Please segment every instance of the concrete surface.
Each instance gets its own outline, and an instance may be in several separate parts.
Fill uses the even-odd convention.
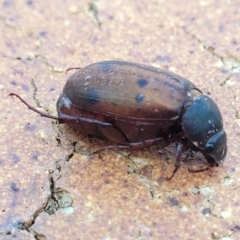
[[[0,90],[1,94],[0,111],[1,116],[0,133],[0,239],[167,239],[210,239],[235,240],[240,239],[240,162],[239,154],[240,136],[240,0],[181,1],[171,0],[116,0],[46,1],[22,0],[16,1],[6,0],[0,2],[0,29],[1,33],[0,50]],[[66,126],[57,126],[55,121],[42,118],[15,99],[6,96],[11,92],[19,93],[26,101],[44,111],[56,114],[55,104],[68,76],[64,71],[70,67],[82,67],[95,61],[118,59],[143,63],[170,70],[189,79],[217,102],[223,115],[225,129],[228,135],[228,155],[223,165],[206,172],[194,174],[189,173],[187,164],[182,163],[181,168],[171,181],[165,181],[164,177],[170,174],[173,168],[174,160],[174,149],[158,150],[156,146],[129,153],[124,151],[105,151],[103,161],[91,152],[107,144],[104,140],[86,137]]]

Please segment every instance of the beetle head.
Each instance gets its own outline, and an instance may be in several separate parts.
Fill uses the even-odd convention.
[[[215,102],[209,97],[204,95],[199,95],[201,96],[196,97],[192,103],[185,112],[182,117],[182,127],[185,135],[187,139],[195,145],[202,153],[210,164],[212,166],[217,165],[225,159],[227,151],[227,139],[225,131],[223,129],[223,123],[221,114],[219,109]]]

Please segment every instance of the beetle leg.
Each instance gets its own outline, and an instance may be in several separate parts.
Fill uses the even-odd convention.
[[[174,167],[174,169],[170,177],[166,177],[166,180],[171,180],[177,171],[180,167],[181,157],[183,150],[182,151],[183,147],[183,142],[181,141],[179,142],[178,142],[176,150],[176,161]]]
[[[102,160],[103,160],[102,153],[101,155],[102,151],[98,151],[97,154],[98,152],[98,157]],[[92,153],[95,154],[97,152]]]
[[[200,169],[198,169],[194,170],[189,167],[188,166],[188,171],[191,173],[196,173],[203,172],[209,170],[211,173],[212,171],[210,163],[209,165],[208,163],[207,167]]]
[[[16,97],[23,103],[31,110],[37,113],[42,117],[51,118],[49,119],[59,120],[59,118],[55,116],[45,113],[40,111],[34,107],[30,105],[22,98],[17,94],[13,93],[11,93],[7,96],[14,96]]]
[[[185,157],[181,160],[183,161],[194,160],[195,158],[195,154],[192,149],[188,149],[188,152],[187,150]]]
[[[123,149],[134,150],[150,146],[155,144],[159,141],[163,140],[163,138],[161,137],[157,138],[156,138],[143,141],[142,142],[130,143],[127,145],[112,145],[103,147],[98,150],[95,151],[94,154],[98,153],[98,154],[103,151],[109,149]]]

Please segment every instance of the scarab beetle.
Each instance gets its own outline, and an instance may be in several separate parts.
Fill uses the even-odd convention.
[[[181,157],[183,152],[189,150],[200,151],[204,156],[208,163],[208,167],[218,166],[225,158],[227,151],[227,138],[223,126],[222,116],[218,107],[214,101],[208,96],[203,94],[192,82],[173,73],[158,68],[136,63],[121,61],[105,61],[92,64],[80,69],[69,77],[57,102],[57,107],[58,117],[53,116],[42,112],[31,106],[18,95],[14,93],[10,93],[11,96],[16,96],[32,110],[40,114],[41,116],[58,120],[60,124],[65,123],[89,135],[103,138],[117,145],[105,147],[106,148],[117,148],[134,149],[144,147],[158,143],[162,143],[167,146],[172,142],[176,142],[176,160],[174,172],[169,179],[171,179],[180,165]]]

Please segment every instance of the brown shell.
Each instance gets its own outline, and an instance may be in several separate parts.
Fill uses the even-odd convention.
[[[161,69],[141,64],[121,61],[105,61],[92,64],[81,69],[76,72],[69,78],[57,103],[57,108],[60,116],[63,114],[83,117],[90,120],[85,123],[82,121],[80,125],[70,124],[70,125],[92,135],[104,137],[113,142],[137,142],[165,135],[171,133],[170,128],[179,121],[180,114],[183,109],[184,104],[191,99],[193,94],[197,95],[201,94],[191,82],[177,75]],[[105,123],[105,127],[100,127],[101,123]],[[97,123],[91,120],[97,120]]]

